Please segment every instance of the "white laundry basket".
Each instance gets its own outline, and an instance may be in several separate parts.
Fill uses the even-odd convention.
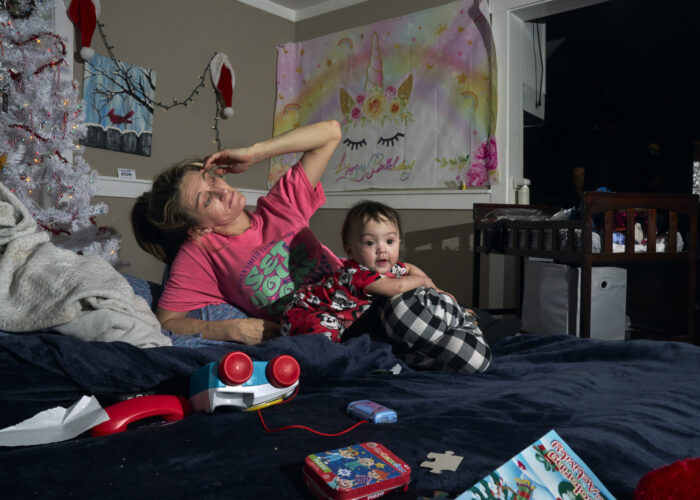
[[[525,262],[522,316],[523,331],[539,334],[562,334],[579,335],[580,315],[580,268],[554,263],[529,260]],[[591,314],[591,338],[614,340],[623,340],[625,336],[627,270],[623,268],[611,267],[592,267]]]

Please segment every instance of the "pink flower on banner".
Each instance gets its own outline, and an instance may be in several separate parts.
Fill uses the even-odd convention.
[[[469,170],[466,175],[466,186],[483,186],[486,182],[488,177],[486,169],[483,164],[479,162],[474,162],[471,166]]]
[[[361,117],[362,113],[361,109],[358,107],[356,106],[352,108],[351,113],[351,118],[355,121],[356,121]]]
[[[497,148],[495,139],[492,135],[489,139],[481,143],[474,155],[473,165],[475,163],[482,164],[486,170],[496,170],[498,162],[497,157]]]
[[[364,103],[366,96],[363,94],[358,94],[356,98],[356,102],[361,105]]]
[[[386,98],[390,99],[394,99],[397,95],[397,91],[395,87],[393,86],[388,86],[385,90],[384,94]]]

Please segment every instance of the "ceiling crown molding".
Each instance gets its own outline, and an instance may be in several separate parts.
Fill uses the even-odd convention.
[[[293,22],[296,22],[304,20],[367,1],[368,0],[325,0],[303,8],[295,9],[287,7],[276,1],[270,0],[237,0],[240,2]]]

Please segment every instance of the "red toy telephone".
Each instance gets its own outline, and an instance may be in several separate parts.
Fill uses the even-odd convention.
[[[269,361],[252,361],[249,355],[242,352],[234,351],[227,354],[218,362],[212,362],[196,371],[190,378],[190,399],[173,395],[144,395],[122,401],[104,408],[110,419],[92,428],[90,434],[94,437],[126,431],[129,424],[146,418],[158,416],[169,422],[179,420],[192,413],[194,409],[212,412],[219,405],[226,405],[248,410],[279,402],[293,393],[297,387],[300,374],[299,363],[290,355],[279,355]]]
[[[179,420],[190,414],[193,410],[189,399],[180,396],[168,395],[147,395],[132,398],[112,405],[105,409],[110,419],[92,428],[91,433],[92,437],[102,436],[125,431],[130,423],[146,418],[158,416],[169,422]]]

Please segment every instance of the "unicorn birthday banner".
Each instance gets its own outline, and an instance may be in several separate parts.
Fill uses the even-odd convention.
[[[329,164],[322,181],[326,191],[354,190],[372,188],[393,189],[480,186],[498,183],[497,150],[494,136],[497,104],[495,51],[485,0],[460,1],[401,17],[298,43],[288,43],[278,48],[277,93],[274,122],[274,136],[302,125],[322,120],[335,119],[342,123],[343,137]],[[270,186],[299,159],[296,153],[273,158],[268,182]]]

